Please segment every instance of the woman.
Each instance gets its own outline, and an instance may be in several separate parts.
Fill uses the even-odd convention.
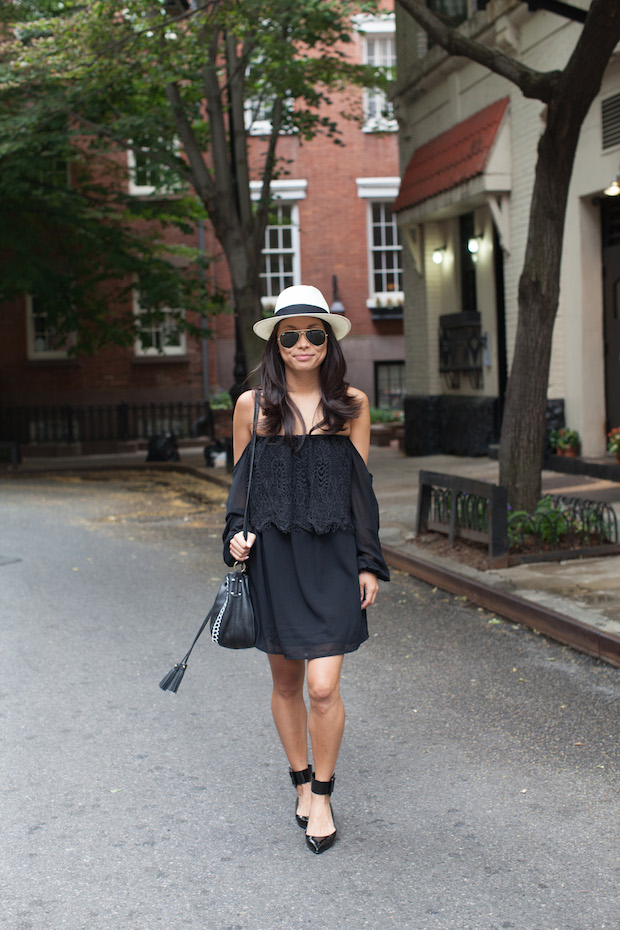
[[[323,296],[315,287],[291,286],[279,294],[273,317],[255,323],[254,332],[267,341],[263,359],[260,395],[250,391],[240,395],[234,412],[233,435],[235,465],[224,538],[224,557],[228,564],[249,560],[249,579],[260,631],[257,647],[268,654],[273,679],[272,712],[298,794],[296,819],[306,830],[307,845],[317,855],[331,846],[336,836],[330,801],[345,716],[338,686],[344,655],[357,649],[368,637],[365,609],[375,602],[379,579],[390,580],[378,540],[378,510],[366,464],[370,439],[370,418],[367,397],[344,381],[346,366],[338,341],[350,331],[350,321],[331,313]],[[249,453],[256,402],[260,406],[250,500],[250,528],[246,539],[241,531],[249,470]],[[308,731],[312,747],[315,774],[308,764]],[[303,696],[307,661],[308,713]]]

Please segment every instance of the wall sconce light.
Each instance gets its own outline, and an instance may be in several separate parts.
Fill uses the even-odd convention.
[[[432,262],[438,265],[443,263],[444,257],[444,253],[446,249],[446,246],[442,246],[434,249],[432,256]]]
[[[609,197],[612,197],[620,195],[620,173],[618,173],[612,182],[609,187],[604,190],[604,194]]]
[[[480,242],[483,238],[483,234],[479,234],[469,238],[467,244],[468,251],[475,257],[478,253],[480,249]]]
[[[338,295],[338,280],[336,275],[332,275],[333,300],[330,306],[330,312],[332,313],[345,314],[345,308]]]

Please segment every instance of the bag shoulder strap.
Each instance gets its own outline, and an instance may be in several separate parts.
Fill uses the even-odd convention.
[[[254,413],[249,468],[248,483],[244,513],[243,529],[242,531],[245,539],[247,539],[248,532],[249,510],[249,504],[254,462],[257,433],[257,426],[259,411],[259,394],[256,390],[255,395]]]

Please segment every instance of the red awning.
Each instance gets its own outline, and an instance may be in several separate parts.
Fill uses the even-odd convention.
[[[397,212],[414,206],[431,197],[450,189],[483,173],[496,136],[509,103],[509,98],[503,98],[478,112],[414,151],[401,182],[400,190],[393,209]]]

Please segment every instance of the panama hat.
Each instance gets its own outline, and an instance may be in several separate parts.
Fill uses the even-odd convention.
[[[288,317],[299,317],[306,316],[322,320],[329,323],[337,340],[341,339],[348,334],[351,328],[351,322],[342,315],[330,312],[327,302],[322,294],[316,287],[305,285],[295,285],[282,290],[277,299],[273,316],[260,320],[254,324],[253,330],[261,339],[268,340],[274,328],[284,319]]]

